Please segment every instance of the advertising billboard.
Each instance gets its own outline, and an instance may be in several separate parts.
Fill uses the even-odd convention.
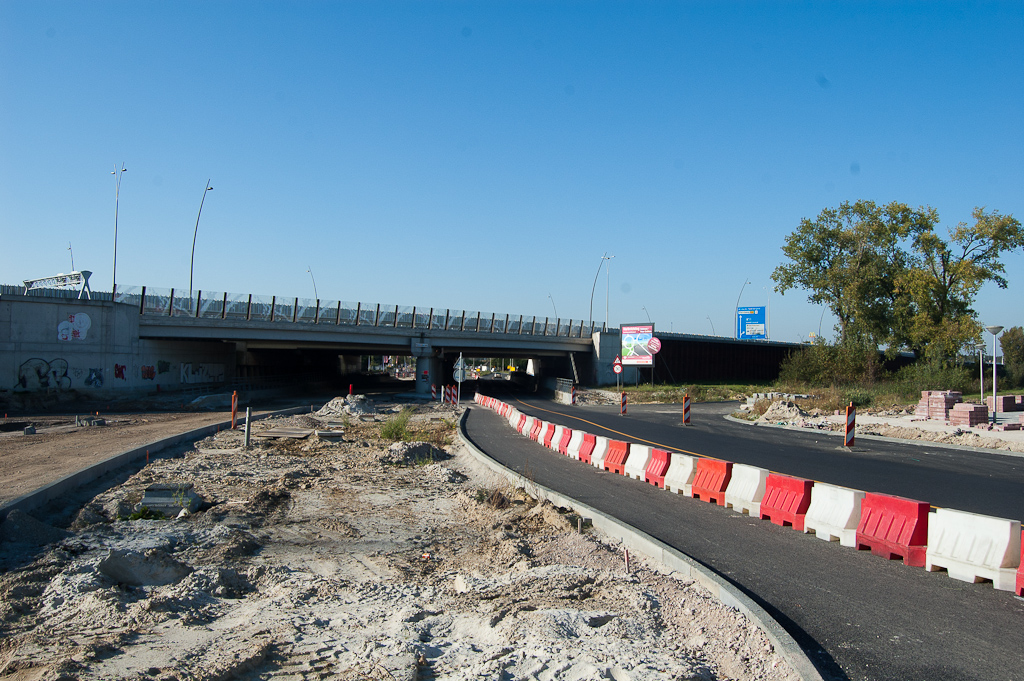
[[[654,334],[654,324],[626,325],[621,325],[621,358],[623,366],[653,366],[654,362],[653,354],[649,345]]]
[[[741,307],[737,309],[737,339],[767,339],[766,307],[761,306],[759,307]]]

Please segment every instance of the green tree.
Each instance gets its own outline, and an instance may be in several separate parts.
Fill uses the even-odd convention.
[[[930,233],[939,219],[935,210],[925,207],[914,209],[896,201],[881,207],[870,201],[858,201],[823,210],[814,221],[803,218],[798,229],[788,236],[782,250],[788,259],[771,274],[781,294],[794,287],[808,290],[810,303],[827,305],[839,322],[840,344],[855,343],[885,344],[896,350],[907,342],[907,322],[914,314],[910,299],[900,287],[900,281],[912,264],[906,245],[921,235]]]
[[[1003,362],[1012,383],[1024,388],[1024,329],[1020,326],[1015,326],[1005,330],[1000,338],[1000,342],[1003,354]]]
[[[949,232],[950,238],[946,242],[931,230],[916,233],[913,243],[914,257],[911,267],[899,278],[898,290],[911,298],[913,311],[907,335],[911,346],[935,360],[944,360],[957,354],[966,344],[981,337],[981,327],[972,308],[978,292],[984,284],[991,281],[1001,288],[1006,288],[1005,268],[1001,259],[1006,252],[1024,248],[1024,230],[1015,218],[975,207],[973,226],[961,222]]]

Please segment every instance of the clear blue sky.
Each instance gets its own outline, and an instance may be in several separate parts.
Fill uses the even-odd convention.
[[[746,279],[741,305],[765,305],[784,237],[805,218],[847,200],[898,201],[937,208],[945,228],[969,220],[976,205],[1024,218],[1024,3],[862,2],[63,2],[0,0],[0,283],[70,271],[69,240],[76,268],[93,270],[94,289],[110,290],[114,216],[114,166],[124,162],[118,221],[117,284],[187,289],[193,232],[207,177],[215,189],[205,199],[195,255],[196,289],[313,298],[312,270],[320,298],[553,316],[587,318],[595,275],[605,252],[612,254],[608,303],[612,325],[653,319],[660,330],[731,335],[735,302]],[[983,288],[976,305],[984,323],[1024,324],[1024,252],[1006,258],[1009,289]],[[795,341],[818,329],[821,310],[793,291],[771,295],[772,337]],[[604,321],[606,277],[602,270],[593,303],[595,319]]]

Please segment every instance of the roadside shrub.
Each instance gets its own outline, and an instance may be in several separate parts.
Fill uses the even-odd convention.
[[[410,439],[410,434],[407,428],[408,423],[412,415],[412,410],[408,408],[403,408],[398,414],[387,421],[381,428],[381,435],[382,439],[393,441],[406,441]]]
[[[795,352],[785,359],[780,366],[780,381],[785,384],[810,385],[838,385],[861,384],[870,385],[876,382],[882,373],[878,351],[865,344],[850,342],[836,345],[822,344],[809,346]]]

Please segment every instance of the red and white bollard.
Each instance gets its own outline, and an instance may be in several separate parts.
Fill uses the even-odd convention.
[[[845,438],[844,445],[847,447],[853,447],[855,439],[855,428],[856,410],[852,402],[846,409],[846,417]]]
[[[576,386],[572,386],[571,393],[571,404],[576,406],[577,402],[577,390]]]
[[[431,397],[432,401],[437,399],[437,388],[436,384],[431,384]]]
[[[690,398],[688,394],[684,394],[683,413],[683,422],[686,426],[690,425]]]
[[[627,415],[627,396],[626,392],[622,392],[620,402],[620,415]]]

